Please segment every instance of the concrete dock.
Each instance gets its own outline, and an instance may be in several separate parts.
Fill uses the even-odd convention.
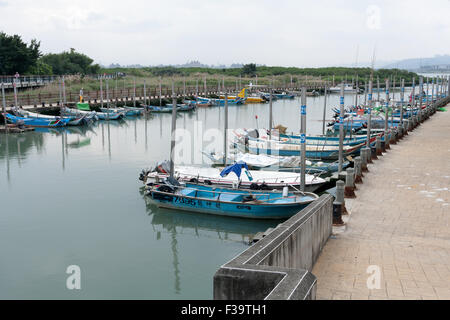
[[[335,230],[333,236],[329,239],[312,272],[318,278],[316,299],[450,299],[450,140],[448,136],[450,132],[450,112],[438,112],[406,136],[397,144],[368,166],[370,172],[364,173],[363,184],[357,184],[356,199],[346,199],[346,206],[350,215],[345,216],[346,226],[344,230]],[[379,270],[379,288],[374,280],[378,272],[373,270]],[[369,289],[368,280],[371,287],[375,284],[378,288]]]

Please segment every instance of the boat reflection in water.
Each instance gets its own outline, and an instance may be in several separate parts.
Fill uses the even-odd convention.
[[[267,230],[269,228],[274,227],[283,221],[263,220],[258,221],[239,218],[219,216],[205,214],[185,212],[161,208],[159,208],[150,201],[148,197],[144,195],[143,189],[141,189],[141,194],[145,200],[147,213],[151,218],[151,223],[157,240],[161,240],[162,234],[169,234],[170,240],[174,278],[174,287],[175,293],[180,294],[180,265],[178,257],[178,243],[177,236],[184,235],[182,236],[190,235],[197,238],[203,238],[218,239],[223,241],[249,244],[256,233]]]

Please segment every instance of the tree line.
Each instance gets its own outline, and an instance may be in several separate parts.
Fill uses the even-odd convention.
[[[93,64],[94,60],[84,54],[77,52],[72,47],[70,50],[59,53],[51,53],[43,55],[40,49],[40,42],[34,39],[28,44],[23,41],[19,35],[8,35],[4,32],[0,32],[0,75],[12,75],[16,73],[27,75],[54,75],[77,74],[95,74],[99,73],[101,68],[98,64]]]

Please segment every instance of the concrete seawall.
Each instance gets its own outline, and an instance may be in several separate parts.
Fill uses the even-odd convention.
[[[238,256],[220,268],[214,276],[214,299],[239,299],[295,300],[316,299],[316,277],[310,272],[321,251],[331,234],[332,228],[333,196],[324,195],[275,229],[268,235]]]

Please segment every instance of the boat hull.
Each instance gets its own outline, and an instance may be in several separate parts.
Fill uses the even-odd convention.
[[[147,194],[158,207],[200,213],[243,218],[260,219],[283,219],[288,218],[296,214],[314,200],[304,203],[298,204],[300,203],[285,204],[278,206],[266,204],[240,203],[227,203],[216,201],[209,199],[201,199],[192,197],[188,197],[176,194],[164,193],[156,191],[151,191]]]

